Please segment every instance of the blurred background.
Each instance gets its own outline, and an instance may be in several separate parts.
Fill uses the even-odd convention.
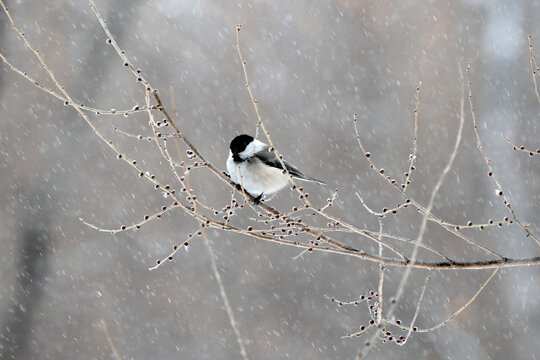
[[[352,123],[353,113],[358,114],[361,137],[376,163],[394,177],[402,178],[412,149],[415,89],[421,79],[417,167],[409,192],[425,205],[452,149],[459,121],[460,83],[457,62],[472,64],[471,77],[479,127],[486,151],[519,219],[540,234],[540,158],[513,151],[503,136],[534,150],[540,146],[540,108],[532,83],[527,36],[531,34],[540,59],[540,1],[306,1],[188,1],[96,0],[97,5],[131,62],[142,69],[171,112],[171,84],[174,88],[179,128],[213,164],[224,170],[230,140],[239,133],[254,133],[256,121],[235,47],[236,25],[242,23],[241,40],[253,90],[265,122],[280,152],[307,174],[325,180],[330,186],[305,185],[315,204],[323,204],[336,188],[341,196],[329,212],[361,228],[378,231],[379,221],[362,207],[356,192],[376,211],[404,200],[372,170],[357,146]],[[122,359],[237,359],[241,355],[221,299],[208,252],[200,237],[157,271],[147,270],[198,227],[192,218],[177,209],[140,229],[112,235],[95,231],[80,223],[79,216],[106,229],[137,222],[169,203],[94,135],[75,111],[0,64],[0,357],[7,359],[112,359],[113,355],[102,322]],[[250,359],[352,359],[368,338],[340,339],[370,321],[366,306],[337,308],[324,295],[352,301],[378,285],[378,265],[357,259],[314,252],[293,260],[299,251],[225,232],[207,231]],[[457,318],[437,332],[414,335],[404,347],[379,343],[368,357],[372,359],[537,359],[540,352],[540,271],[538,267],[501,270],[474,303]],[[104,109],[127,109],[144,104],[144,92],[118,58],[86,1],[4,0],[19,26],[77,102]],[[456,162],[437,198],[434,213],[445,221],[481,223],[508,216],[476,145],[468,111],[464,137]],[[434,272],[417,321],[419,327],[430,327],[446,319],[472,296],[489,275],[488,271]],[[146,115],[110,116],[88,114],[95,124],[125,152],[164,183],[176,184],[154,144],[129,138],[113,131],[110,123],[133,134],[151,135]],[[508,257],[531,257],[539,254],[538,246],[513,225],[482,232],[465,232],[475,240]],[[12,29],[5,13],[0,13],[0,52],[46,87],[54,87],[39,64]],[[460,260],[486,259],[486,255],[431,223],[424,242]],[[200,199],[220,209],[230,201],[230,189],[205,170],[194,170],[191,182]],[[415,239],[421,218],[411,208],[383,220],[384,231]],[[425,273],[415,270],[395,316],[408,324],[412,318]],[[299,202],[297,194],[286,189],[271,201],[273,207],[286,211]],[[389,268],[384,288],[387,298],[394,295],[403,270]],[[362,250],[377,252],[372,243],[350,235],[337,238]],[[231,222],[246,227],[251,212],[245,208]]]

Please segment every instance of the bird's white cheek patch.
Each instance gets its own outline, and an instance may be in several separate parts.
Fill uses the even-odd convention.
[[[268,145],[258,140],[254,139],[246,148],[244,151],[239,154],[242,159],[247,159],[252,157],[257,153],[262,150],[268,148]]]

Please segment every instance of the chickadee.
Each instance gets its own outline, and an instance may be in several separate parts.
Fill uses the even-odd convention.
[[[274,193],[282,189],[288,184],[289,180],[280,162],[275,153],[270,151],[270,146],[256,139],[249,135],[244,134],[235,137],[230,144],[230,150],[226,165],[232,181],[238,185],[243,187],[247,192],[255,198],[255,203],[259,202],[264,194],[267,195]],[[294,166],[283,160],[283,163],[291,176],[297,179],[313,182],[318,184],[327,185],[322,181],[306,176]]]

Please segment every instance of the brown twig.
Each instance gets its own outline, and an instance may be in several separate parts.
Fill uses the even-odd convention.
[[[469,94],[469,105],[475,134],[477,141],[477,147],[481,154],[489,170],[489,176],[495,184],[497,189],[497,195],[502,197],[504,205],[506,206],[512,217],[512,218],[519,226],[523,230],[527,236],[532,238],[540,247],[540,239],[537,238],[517,217],[502,186],[496,175],[490,160],[485,153],[479,133],[476,118],[475,108],[474,107],[472,97],[472,86],[470,78],[470,65],[469,63],[466,69]]]
[[[527,149],[526,147],[522,145],[520,146],[516,145],[509,139],[505,137],[505,139],[512,147],[514,151],[519,151],[527,153],[529,156],[540,155],[540,149],[532,150]]]
[[[121,358],[111,337],[109,332],[107,324],[104,319],[101,319],[101,324],[107,340],[112,352],[115,359],[117,360],[121,360]]]
[[[540,94],[538,89],[537,78],[538,77],[540,77],[540,68],[537,63],[535,57],[534,51],[533,49],[532,36],[530,35],[528,36],[529,46],[530,58],[531,72],[533,80],[534,88],[537,99],[540,103]]]

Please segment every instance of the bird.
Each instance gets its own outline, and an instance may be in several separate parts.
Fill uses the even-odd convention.
[[[242,188],[252,196],[255,204],[259,203],[264,195],[274,194],[285,187],[289,183],[289,179],[274,151],[270,147],[269,145],[246,134],[242,134],[237,136],[231,141],[229,153],[226,164],[231,180],[236,184],[238,188]],[[327,185],[322,181],[305,175],[294,166],[286,161],[282,159],[284,165],[289,173],[293,178],[305,181],[312,182],[322,185]]]

